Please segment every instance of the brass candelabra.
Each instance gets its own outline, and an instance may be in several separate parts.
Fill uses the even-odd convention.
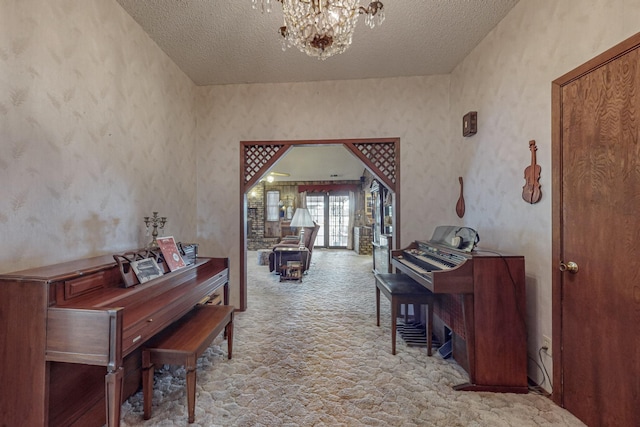
[[[157,238],[158,234],[158,229],[163,230],[165,225],[167,221],[167,217],[158,217],[158,212],[153,212],[153,217],[147,217],[149,216],[144,217],[144,222],[146,226],[147,236],[149,235],[149,226],[153,227],[152,234],[152,240],[147,246],[147,248],[158,248]]]

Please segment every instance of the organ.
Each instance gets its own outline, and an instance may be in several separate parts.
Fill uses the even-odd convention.
[[[527,393],[526,313],[524,257],[502,254],[489,250],[475,249],[476,235],[474,231],[464,227],[438,226],[429,241],[415,241],[406,248],[392,251],[391,263],[394,267],[437,295],[434,312],[452,332],[453,357],[469,373],[469,383],[456,386],[458,390]]]

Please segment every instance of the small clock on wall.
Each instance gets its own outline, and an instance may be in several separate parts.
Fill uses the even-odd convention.
[[[473,111],[468,113],[463,116],[463,136],[466,137],[473,135],[477,132],[477,112]]]

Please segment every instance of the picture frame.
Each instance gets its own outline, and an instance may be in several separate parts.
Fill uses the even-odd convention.
[[[154,258],[147,258],[143,259],[132,261],[130,263],[131,268],[135,274],[141,284],[163,275],[163,271],[162,270]]]

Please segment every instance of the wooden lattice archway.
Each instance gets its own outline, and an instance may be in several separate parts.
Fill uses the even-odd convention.
[[[240,210],[243,214],[243,220],[241,224],[240,243],[241,252],[240,257],[240,310],[245,311],[246,305],[246,193],[252,187],[269,171],[272,166],[294,146],[299,145],[342,145],[360,159],[371,173],[376,176],[395,194],[396,206],[399,206],[400,196],[400,138],[378,138],[376,139],[321,140],[269,141],[241,141]],[[396,238],[394,243],[395,247],[399,247],[399,234],[400,214],[399,209],[395,209],[394,222],[394,227]]]

